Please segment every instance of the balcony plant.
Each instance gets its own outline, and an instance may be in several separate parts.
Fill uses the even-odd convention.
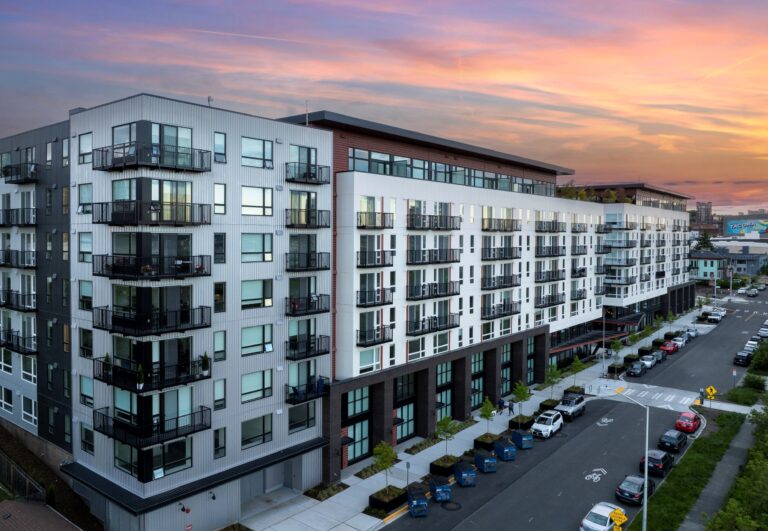
[[[206,351],[203,355],[201,359],[201,366],[202,372],[205,377],[209,376],[210,366],[210,360]]]
[[[103,369],[104,375],[108,377],[111,376],[112,368],[111,359],[109,353],[105,353],[103,360]]]
[[[151,275],[153,271],[153,267],[149,264],[145,264],[141,266],[140,270],[142,274],[146,276]]]
[[[143,366],[142,364],[139,364],[137,370],[137,390],[141,391],[143,389],[144,385],[145,376]]]

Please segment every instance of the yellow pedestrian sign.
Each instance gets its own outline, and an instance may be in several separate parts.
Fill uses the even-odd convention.
[[[707,394],[707,398],[710,400],[714,400],[717,393],[717,389],[710,385],[705,390]]]
[[[626,522],[628,518],[625,514],[622,509],[618,508],[614,510],[609,514],[612,521],[616,524],[614,528],[619,527]]]

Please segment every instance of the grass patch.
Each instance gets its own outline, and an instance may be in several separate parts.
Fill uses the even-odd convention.
[[[656,531],[677,530],[707,484],[717,464],[721,460],[731,441],[744,422],[745,416],[737,413],[724,412],[708,422],[713,423],[718,428],[694,441],[688,451],[674,468],[658,491],[649,499],[648,514],[648,528]],[[642,527],[642,517],[636,517],[629,528],[630,531],[639,531]],[[710,425],[706,428],[709,432]]]
[[[763,394],[755,389],[746,387],[737,387],[728,391],[725,397],[727,401],[737,404],[748,406],[753,406],[760,400]]]
[[[326,500],[348,488],[346,484],[340,482],[335,484],[325,486],[321,484],[309,489],[303,494],[319,501]]]
[[[404,450],[410,455],[414,455],[443,441],[433,436],[430,436]],[[477,421],[473,419],[469,419],[462,422],[455,421],[452,425],[452,436],[477,423]]]
[[[386,517],[388,513],[382,509],[378,509],[368,506],[363,510],[363,514],[382,520]]]
[[[384,470],[383,468],[379,467],[374,463],[362,469],[354,475],[362,479],[366,479]],[[397,458],[394,463],[398,463],[401,461]]]

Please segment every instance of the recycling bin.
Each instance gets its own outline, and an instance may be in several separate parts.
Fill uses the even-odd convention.
[[[518,430],[512,431],[511,439],[514,444],[520,449],[528,449],[532,448],[533,444],[533,436],[531,433]]]
[[[497,460],[496,456],[486,451],[480,450],[476,450],[474,458],[477,469],[484,473],[495,473],[497,470]]]
[[[426,517],[428,514],[428,501],[426,495],[426,489],[419,485],[410,485],[406,488],[408,500],[408,506],[409,512],[412,517]]]

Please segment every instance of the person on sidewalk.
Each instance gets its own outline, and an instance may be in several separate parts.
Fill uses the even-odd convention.
[[[508,409],[509,413],[508,416],[512,416],[514,413],[514,402],[511,400],[509,400],[508,405]]]
[[[503,398],[499,398],[497,404],[497,409],[498,413],[503,413],[503,412],[505,408],[505,402]]]

